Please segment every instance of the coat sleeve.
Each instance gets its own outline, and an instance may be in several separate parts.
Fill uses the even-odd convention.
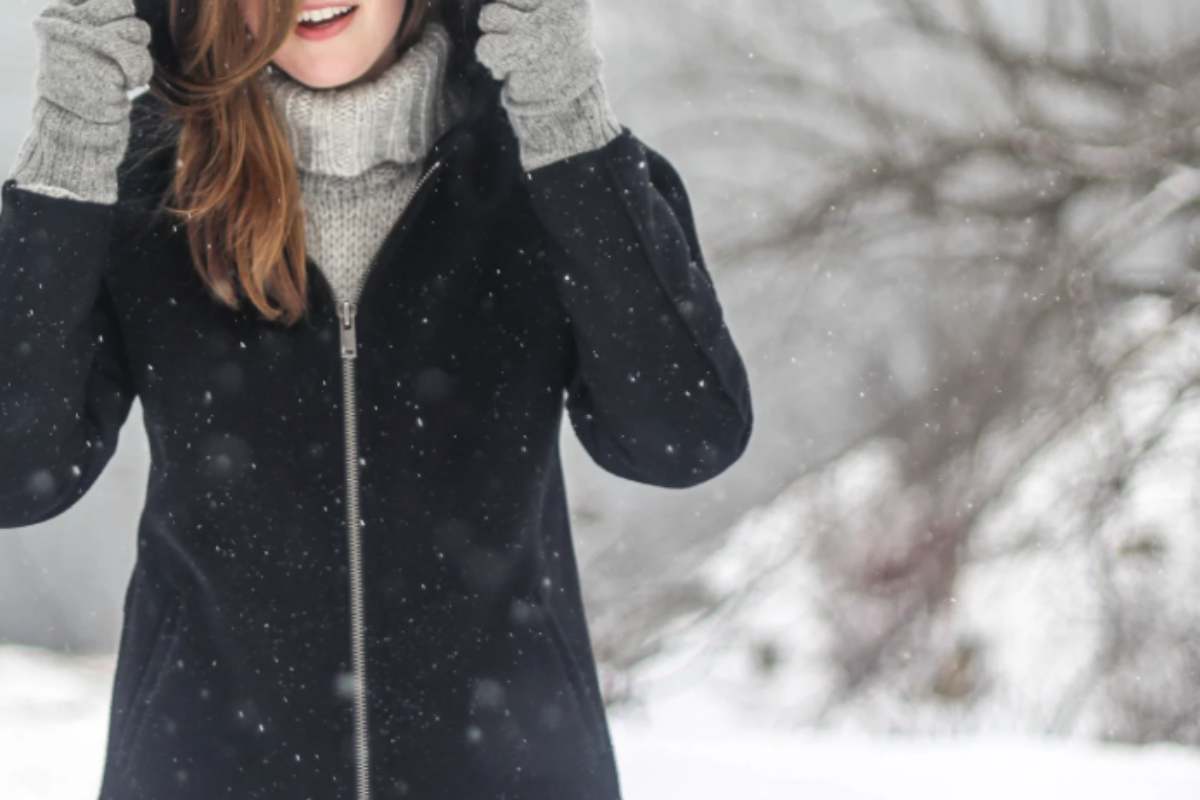
[[[114,307],[104,282],[115,205],[36,193],[7,180],[0,186],[0,528],[26,527],[65,512],[92,486],[115,451],[119,431],[128,415],[135,393],[121,345]]]
[[[687,488],[717,476],[736,461],[749,443],[753,422],[750,386],[743,362],[726,322],[700,247],[686,190],[678,173],[668,161],[622,126],[622,133],[606,145],[523,173],[533,206],[547,234],[551,266],[573,338],[572,359],[566,386],[566,406],[574,432],[594,461],[609,472],[634,481],[669,488]]]

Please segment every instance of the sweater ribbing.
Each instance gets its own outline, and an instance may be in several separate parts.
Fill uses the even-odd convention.
[[[297,162],[305,217],[305,241],[309,256],[327,278],[338,301],[357,301],[371,262],[404,209],[406,201],[420,177],[422,163],[433,143],[465,109],[459,94],[448,85],[447,68],[451,47],[450,34],[437,21],[428,23],[422,35],[377,77],[370,81],[323,89],[308,87],[272,65],[260,75],[284,126]]]

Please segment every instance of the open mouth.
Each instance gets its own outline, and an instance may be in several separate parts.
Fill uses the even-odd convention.
[[[299,30],[314,32],[326,30],[345,23],[357,10],[357,6],[347,5],[343,6],[332,6],[312,11],[303,12],[297,22]]]

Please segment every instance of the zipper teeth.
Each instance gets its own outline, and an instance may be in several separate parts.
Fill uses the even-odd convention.
[[[429,168],[419,179],[410,191],[405,204],[405,209],[415,195],[429,178],[442,164],[442,160],[436,160]]]
[[[359,458],[356,389],[357,334],[356,327],[357,302],[346,300],[337,304],[340,327],[345,445],[346,487],[346,517],[349,561],[352,667],[354,675],[354,739],[356,760],[357,800],[370,800],[367,684],[361,540],[361,513],[358,462]],[[420,178],[410,191],[402,208],[406,210],[416,194],[428,179],[442,164],[437,160]]]
[[[355,378],[355,360],[353,356],[347,356],[342,359],[343,369],[346,451],[347,513],[349,559],[352,661],[355,676],[354,690],[356,767],[358,786],[359,800],[369,800],[369,761],[366,681],[365,628],[363,598],[359,487],[357,464],[358,459]]]

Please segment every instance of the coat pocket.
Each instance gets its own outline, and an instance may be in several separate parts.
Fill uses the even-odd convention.
[[[159,691],[165,669],[178,650],[180,624],[183,610],[179,597],[174,597],[164,610],[160,622],[156,629],[144,667],[141,671],[130,695],[123,722],[117,735],[115,752],[121,764],[126,765],[133,763],[147,715]]]
[[[573,693],[578,711],[585,717],[585,721],[596,738],[607,725],[601,715],[603,711],[599,698],[594,698],[588,686],[583,668],[572,651],[557,619],[547,608],[542,607],[539,617],[547,639],[558,657],[560,666],[566,677]]]
[[[523,603],[520,616],[487,637],[470,687],[468,740],[476,744],[475,757],[489,774],[524,775],[526,779],[561,783],[565,786],[582,775],[592,774],[607,751],[570,652],[564,649],[545,610],[538,603]]]

